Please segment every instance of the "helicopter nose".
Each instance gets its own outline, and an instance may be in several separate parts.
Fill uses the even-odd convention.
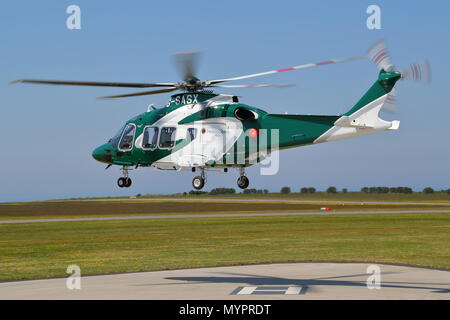
[[[109,163],[112,161],[111,150],[107,144],[105,144],[96,148],[92,153],[93,158],[98,161],[102,162]]]

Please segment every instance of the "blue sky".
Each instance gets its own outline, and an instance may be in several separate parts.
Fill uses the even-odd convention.
[[[384,118],[401,120],[400,130],[290,150],[281,152],[281,169],[276,176],[261,176],[257,166],[246,171],[253,187],[278,191],[284,184],[295,190],[307,185],[322,189],[332,185],[357,191],[363,186],[410,186],[419,191],[426,186],[450,189],[449,106],[447,95],[449,85],[450,27],[448,16],[450,5],[443,1],[123,1],[18,1],[1,1],[0,7],[1,53],[0,91],[1,111],[0,121],[1,171],[0,201],[36,200],[84,196],[111,196],[141,193],[171,193],[191,190],[191,172],[174,173],[158,172],[152,169],[141,169],[132,172],[133,184],[132,189],[118,189],[116,179],[121,175],[117,167],[104,170],[104,165],[92,159],[91,151],[115,133],[124,121],[145,110],[149,102],[161,107],[168,101],[169,95],[148,96],[110,101],[95,100],[98,96],[125,93],[127,89],[22,85],[9,86],[9,81],[20,78],[38,78],[99,81],[162,82],[179,81],[170,54],[178,51],[203,50],[199,73],[201,79],[213,79],[263,71],[306,63],[364,54],[367,47],[382,38],[387,41],[393,62],[401,69],[412,63],[428,57],[433,69],[433,81],[429,86],[403,80],[398,86],[398,106],[396,114],[385,114]],[[221,91],[242,96],[241,101],[274,113],[337,114],[350,108],[376,79],[377,69],[366,60],[258,78],[248,83],[289,83],[297,86],[289,89],[225,89]],[[207,190],[216,187],[235,187],[238,173],[233,170],[226,174],[209,172]],[[382,30],[368,30],[366,9],[371,3],[381,6]],[[66,9],[71,3],[81,7],[81,30],[68,30]]]

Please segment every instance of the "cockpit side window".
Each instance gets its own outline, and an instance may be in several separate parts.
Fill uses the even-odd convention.
[[[163,127],[161,130],[159,142],[159,148],[164,149],[169,149],[173,147],[175,143],[175,138],[176,128],[174,127]]]
[[[144,131],[144,133],[142,145],[143,149],[155,149],[157,146],[158,131],[159,131],[157,127],[146,127]]]
[[[122,135],[122,137],[119,144],[119,150],[123,151],[127,151],[132,149],[136,127],[134,124],[127,124]]]

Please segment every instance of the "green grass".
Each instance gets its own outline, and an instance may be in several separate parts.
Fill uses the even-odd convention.
[[[277,262],[314,261],[372,262],[409,264],[450,269],[450,213],[429,214],[409,213],[408,214],[370,215],[279,216],[271,217],[243,217],[117,221],[68,222],[0,225],[0,281],[68,276],[65,272],[68,265],[77,263],[84,275],[120,272],[130,272],[181,268]]]

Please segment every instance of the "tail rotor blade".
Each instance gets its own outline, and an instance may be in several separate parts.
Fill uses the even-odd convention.
[[[411,64],[408,68],[403,71],[402,76],[403,78],[407,79],[411,79],[417,81],[421,81],[430,83],[431,82],[432,74],[430,65],[428,61],[424,60],[420,62],[415,64]]]
[[[395,113],[396,112],[397,98],[397,92],[394,88],[387,96],[385,103],[382,108],[383,111],[391,113]]]
[[[367,52],[367,55],[370,61],[372,61],[380,70],[382,69],[386,71],[391,71],[393,70],[393,66],[391,63],[389,54],[387,50],[386,45],[384,40],[380,40],[369,48]]]

